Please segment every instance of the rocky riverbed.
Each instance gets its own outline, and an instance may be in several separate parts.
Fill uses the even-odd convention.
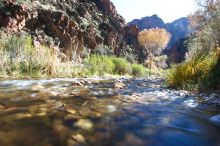
[[[220,145],[220,109],[217,94],[206,95],[204,94],[197,95],[186,91],[178,91],[167,88],[163,79],[145,79],[123,78],[93,78],[89,79],[65,79],[31,80],[0,80],[0,146],[85,146],[89,145],[94,146],[187,146],[216,146]]]

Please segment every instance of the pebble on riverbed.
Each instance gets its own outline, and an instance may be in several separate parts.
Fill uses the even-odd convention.
[[[116,106],[112,105],[108,105],[107,108],[108,112],[111,113],[117,111],[117,110]]]

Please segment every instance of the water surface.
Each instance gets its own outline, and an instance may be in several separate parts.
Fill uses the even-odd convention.
[[[220,126],[211,122],[210,118],[216,115],[220,114],[220,108],[213,105],[208,105],[202,102],[201,98],[195,95],[191,95],[183,91],[177,91],[166,88],[162,80],[156,78],[154,81],[145,79],[80,79],[51,79],[47,80],[4,80],[0,81],[0,146],[85,146],[89,145],[94,146],[220,146]],[[115,89],[113,85],[117,82],[122,82],[127,86],[122,89]]]

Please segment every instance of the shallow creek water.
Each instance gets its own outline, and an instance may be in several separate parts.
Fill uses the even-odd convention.
[[[210,118],[216,115],[220,114],[220,108],[213,105],[208,105],[204,103],[201,97],[182,91],[171,90],[165,87],[163,80],[159,79],[152,80],[142,79],[50,79],[48,80],[4,80],[0,81],[0,146],[96,146],[220,146],[220,125],[211,121]],[[127,86],[122,89],[114,88],[115,83],[122,82]]]

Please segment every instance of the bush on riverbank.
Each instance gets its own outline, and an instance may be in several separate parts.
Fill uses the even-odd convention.
[[[167,81],[170,86],[192,90],[213,90],[220,89],[220,46],[219,48],[220,40],[220,22],[219,24],[220,8],[219,1],[207,0],[205,1],[198,1],[198,10],[192,15],[190,17],[191,24],[193,32],[188,38],[186,42],[187,44],[187,48],[188,52],[186,57],[187,61],[181,64],[175,66],[171,71],[168,77]]]
[[[137,64],[132,64],[132,74],[135,76],[140,77],[146,75],[147,74],[146,70],[147,71],[144,67],[143,65]]]
[[[0,77],[4,78],[11,77],[17,78],[34,77],[78,77],[93,76],[116,75],[125,75],[139,77],[148,76],[150,73],[155,75],[159,73],[152,71],[138,64],[133,64],[129,63],[126,59],[113,57],[114,56],[93,55],[83,60],[83,64],[75,64],[72,62],[62,62],[55,51],[51,48],[49,48],[42,46],[37,47],[37,48],[32,45],[32,41],[30,37],[21,37],[11,36],[7,37],[5,36],[0,38]]]
[[[183,89],[196,91],[206,89],[212,85],[213,85],[213,80],[214,79],[210,80],[213,75],[212,74],[213,71],[215,75],[216,73],[217,72],[212,69],[216,66],[218,58],[219,58],[217,54],[215,53],[209,53],[211,54],[200,56],[198,55],[187,61],[177,65],[172,68],[169,73],[167,77],[167,82],[169,86]]]
[[[119,75],[127,75],[131,76],[140,77],[148,76],[150,72],[154,75],[156,74],[156,71],[150,71],[150,70],[146,68],[142,65],[138,64],[132,64],[130,63],[126,60],[122,58],[118,58],[111,56],[93,55],[89,56],[91,57],[85,59],[84,62],[84,64],[88,70],[88,75],[95,75],[102,76],[106,74]]]

